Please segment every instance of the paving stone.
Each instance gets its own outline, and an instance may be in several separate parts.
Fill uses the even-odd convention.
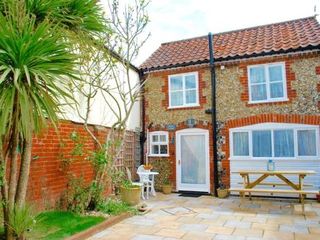
[[[201,213],[196,216],[197,218],[208,219],[214,220],[218,219],[220,215],[216,214]]]
[[[286,216],[284,217],[268,218],[267,219],[267,223],[271,223],[286,224],[293,224],[293,217],[291,216]]]
[[[209,226],[206,231],[206,232],[211,233],[220,234],[227,235],[231,235],[233,233],[234,229],[234,228],[227,227],[221,226]]]
[[[318,223],[318,227],[309,227],[309,230],[311,234],[319,234],[320,237],[320,226]]]
[[[244,229],[236,228],[232,235],[236,236],[253,237],[262,237],[263,235],[263,230],[257,229]]]
[[[273,230],[275,231],[279,229],[279,224],[273,223],[253,223],[251,227],[253,229],[269,230]]]
[[[136,233],[141,234],[150,235],[162,229],[162,226],[157,224],[156,226],[151,226],[153,227],[147,226],[135,226],[135,228],[131,230]]]
[[[212,239],[217,240],[246,240],[246,237],[241,236],[227,235],[221,234],[219,234],[213,237],[215,238]]]
[[[112,233],[113,232],[109,229],[102,231],[94,235],[89,239],[91,240],[100,239]]]
[[[226,215],[220,215],[219,220],[229,221],[229,220],[233,221],[234,220],[241,221],[243,218],[243,216]]]
[[[220,219],[215,220],[211,219],[204,219],[200,221],[199,224],[204,224],[218,226],[223,226],[225,224],[226,220]]]
[[[293,233],[285,232],[273,231],[269,230],[265,230],[263,235],[263,239],[274,240],[294,240],[294,235]]]
[[[242,221],[250,222],[255,223],[266,223],[267,219],[268,218],[260,217],[245,217],[241,219],[243,220]]]
[[[224,225],[225,227],[229,227],[242,228],[247,229],[251,228],[251,224],[253,223],[242,221],[231,220],[227,221]]]
[[[309,232],[308,228],[306,226],[298,225],[291,225],[281,224],[279,228],[279,231],[284,232],[300,233],[304,233],[308,234]]]
[[[135,216],[125,220],[89,238],[91,240],[127,240],[131,239],[138,240],[159,240],[175,240],[179,239],[190,240],[226,239],[237,240],[259,240],[263,239],[288,240],[300,240],[309,239],[316,240],[320,239],[320,204],[312,202],[310,202],[310,212],[305,216],[300,213],[292,212],[293,206],[291,201],[281,201],[270,199],[258,199],[251,202],[240,203],[239,198],[233,197],[226,199],[219,199],[208,196],[195,199],[178,197],[177,194],[164,195],[160,193],[154,198],[150,198],[147,202],[148,206],[152,206],[152,211],[142,216]],[[169,212],[162,210],[169,209]],[[292,203],[296,204],[296,200]]]
[[[177,220],[178,222],[185,223],[196,224],[200,222],[202,220],[199,218],[197,218],[193,216],[181,216],[183,217],[179,217]]]
[[[153,234],[158,236],[167,237],[180,238],[187,232],[176,229],[161,229],[161,230]]]
[[[320,234],[306,234],[296,233],[295,236],[295,240],[318,240],[320,238],[319,235]]]
[[[183,231],[188,231],[199,232],[203,232],[207,229],[209,225],[201,224],[185,224],[181,225],[179,229]]]
[[[185,240],[193,240],[198,239],[205,240],[209,240],[214,239],[212,238],[216,235],[212,233],[200,232],[188,232],[184,235],[183,235],[182,239]]]
[[[163,238],[159,236],[150,235],[146,235],[140,234],[141,235],[137,235],[132,238],[132,240],[163,240]]]

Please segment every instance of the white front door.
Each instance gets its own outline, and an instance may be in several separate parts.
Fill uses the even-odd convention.
[[[181,130],[176,132],[176,156],[177,190],[180,191],[191,191],[206,192],[210,192],[209,169],[209,135],[208,130],[200,129],[194,129],[187,129]]]

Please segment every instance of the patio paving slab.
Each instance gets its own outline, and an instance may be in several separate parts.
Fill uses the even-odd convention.
[[[187,197],[180,197],[176,194],[165,195],[158,193],[156,197],[151,198],[146,202],[152,210],[144,215],[131,217],[89,238],[91,240],[111,240],[115,239],[128,240],[174,240],[179,239],[190,240],[194,239],[207,240],[269,240],[299,240],[320,239],[320,204],[313,201],[307,201],[308,205],[308,209],[305,215],[300,214],[297,201],[282,199],[267,199],[265,198],[249,200],[241,200],[237,197],[230,197],[226,199],[219,199],[209,196],[202,196],[197,198]]]

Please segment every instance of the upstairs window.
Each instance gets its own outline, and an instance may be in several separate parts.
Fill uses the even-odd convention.
[[[199,106],[198,85],[198,74],[196,73],[185,73],[187,74],[171,75],[169,77],[169,108],[189,107],[198,106]]]
[[[271,64],[265,64],[250,66],[248,67],[249,91],[249,95],[250,103],[274,102],[279,101],[287,101],[287,92],[285,70],[285,63],[273,63]]]
[[[150,156],[168,156],[168,132],[162,131],[158,131],[156,132],[151,132],[150,135]]]

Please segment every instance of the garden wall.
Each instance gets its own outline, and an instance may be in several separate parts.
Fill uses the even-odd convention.
[[[92,180],[94,173],[91,163],[87,158],[96,147],[95,143],[84,128],[83,124],[67,121],[61,121],[58,126],[58,132],[51,126],[40,136],[33,138],[32,159],[27,196],[28,200],[39,208],[49,208],[55,206],[67,188],[70,178],[83,178],[84,182],[88,183]],[[132,141],[134,145],[137,141],[131,140],[136,136],[134,132],[128,132],[129,145],[127,143],[124,151],[125,155],[122,159],[135,159],[135,152],[126,151],[126,149],[135,149],[135,147],[130,145]],[[101,140],[105,139],[109,129],[105,127],[97,126],[90,126],[96,137]],[[106,191],[106,195],[111,193],[111,186]],[[117,163],[124,164],[124,160]],[[134,164],[133,160],[129,164]]]

